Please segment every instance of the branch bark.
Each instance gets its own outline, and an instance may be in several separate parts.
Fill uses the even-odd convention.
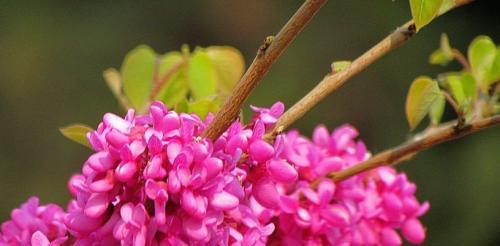
[[[274,62],[305,26],[319,9],[322,7],[327,0],[306,0],[303,4],[274,38],[269,36],[259,48],[257,54],[252,63],[238,83],[231,94],[225,102],[211,124],[204,133],[205,136],[213,140],[217,139],[238,116],[240,110],[243,104],[251,92],[270,68]]]
[[[281,131],[287,128],[294,122],[300,118],[320,101],[343,85],[346,81],[362,71],[367,67],[391,51],[402,45],[416,33],[416,29],[413,21],[409,21],[403,25],[352,62],[347,68],[337,73],[329,74],[321,81],[313,89],[294,105],[283,114],[275,125],[275,128],[267,135],[267,139],[271,139]],[[473,2],[475,0],[455,0],[455,4],[454,8]]]
[[[367,160],[340,171],[327,175],[336,182],[344,180],[359,173],[382,166],[396,164],[405,161],[417,153],[438,144],[465,136],[485,129],[491,127],[500,125],[500,115],[496,115],[490,117],[478,119],[460,128],[457,128],[456,121],[454,121],[436,128],[431,128],[419,135],[418,135],[408,142],[399,146],[383,151]]]

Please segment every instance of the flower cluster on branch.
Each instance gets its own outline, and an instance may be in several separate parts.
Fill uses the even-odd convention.
[[[154,102],[146,115],[135,115],[134,110],[129,110],[124,119],[111,113],[105,114],[96,131],[90,132],[87,136],[94,153],[85,161],[81,173],[73,175],[67,185],[73,198],[65,210],[53,204],[40,206],[36,197],[12,212],[12,220],[3,223],[0,235],[0,245],[229,245],[402,245],[402,240],[397,230],[409,242],[417,244],[425,240],[425,230],[418,218],[428,210],[428,203],[421,203],[413,196],[417,187],[402,174],[389,167],[383,167],[360,174],[340,183],[335,183],[326,178],[328,173],[344,169],[368,158],[369,154],[363,142],[356,140],[358,133],[352,126],[344,125],[329,133],[324,126],[316,127],[311,141],[294,130],[277,136],[275,143],[264,142],[264,136],[284,110],[283,104],[278,102],[270,108],[251,107],[256,112],[251,122],[245,125],[238,121],[233,122],[226,132],[214,142],[200,136],[213,117],[209,115],[204,121],[194,114],[179,113],[169,110],[160,102]]]

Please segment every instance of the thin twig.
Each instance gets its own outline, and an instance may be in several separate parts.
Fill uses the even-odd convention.
[[[204,134],[207,137],[214,140],[220,136],[237,116],[243,104],[251,92],[266,73],[274,62],[291,42],[305,26],[314,15],[324,4],[328,0],[306,0],[302,6],[297,11],[275,37],[268,37],[258,50],[257,55],[248,69],[238,83],[229,97],[228,97],[213,121]]]
[[[465,118],[464,114],[462,110],[450,94],[449,92],[442,90],[441,92],[445,99],[451,106],[455,112],[457,116],[458,120],[457,121],[457,127],[461,127],[465,122]]]
[[[452,122],[452,124],[444,124],[442,127],[432,128],[408,142],[399,146],[386,150],[374,156],[367,160],[340,171],[327,175],[336,182],[344,180],[352,176],[371,169],[386,165],[390,165],[401,162],[405,157],[413,155],[428,148],[441,143],[468,135],[485,129],[491,127],[500,125],[500,115],[496,115],[490,117],[474,120],[468,124],[459,129],[455,127],[456,122]]]
[[[282,130],[288,127],[294,122],[300,118],[320,101],[340,87],[348,80],[385,55],[403,44],[417,32],[413,21],[409,21],[402,26],[398,28],[391,34],[363,54],[355,60],[347,67],[343,70],[337,73],[327,75],[323,80],[299,101],[284,113],[275,125],[275,129],[267,135],[267,139],[272,139],[278,130]],[[464,5],[475,0],[455,0],[455,4],[454,8]]]
[[[467,60],[463,54],[458,50],[456,49],[452,49],[452,54],[455,59],[459,62],[466,71],[470,71],[470,66]]]

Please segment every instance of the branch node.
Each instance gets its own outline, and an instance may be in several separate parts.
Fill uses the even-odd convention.
[[[395,42],[399,45],[406,41],[412,37],[416,34],[416,27],[414,23],[412,22],[407,22],[406,24],[397,28],[396,31],[393,32],[392,38],[395,39],[399,39],[399,41]]]
[[[264,55],[266,51],[272,43],[274,40],[274,36],[272,35],[265,37],[263,44],[258,48],[258,51],[257,56],[261,57],[262,56]]]

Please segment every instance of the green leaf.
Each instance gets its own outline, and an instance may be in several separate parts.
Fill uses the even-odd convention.
[[[120,74],[117,70],[113,68],[109,68],[103,72],[103,75],[105,79],[106,83],[115,97],[123,96],[122,95],[122,84]]]
[[[417,78],[413,81],[408,93],[406,103],[406,114],[409,125],[412,130],[416,128],[416,127],[420,122],[429,112],[430,108],[436,99],[440,94],[440,90],[438,85],[436,81],[426,76],[422,76]]]
[[[87,132],[95,131],[93,129],[88,126],[81,124],[72,124],[65,127],[59,128],[59,130],[66,138],[90,148],[90,145],[86,137]]]
[[[488,86],[491,84],[500,80],[500,45],[497,49],[496,56],[490,69],[486,76],[486,79],[485,79]]]
[[[410,0],[410,5],[411,11],[415,25],[418,31],[424,26],[431,22],[437,15],[443,1],[444,0]]]
[[[431,122],[433,125],[437,125],[441,122],[442,116],[444,112],[446,102],[444,96],[440,95],[439,95],[431,106],[430,110],[429,115]]]
[[[439,9],[438,14],[439,15],[443,14],[447,12],[452,9],[455,5],[455,0],[443,0],[443,1]]]
[[[331,68],[333,72],[333,73],[337,73],[347,68],[352,62],[350,61],[336,61],[331,64]]]
[[[440,40],[440,49],[442,50],[443,54],[447,59],[452,60],[453,58],[453,54],[451,46],[449,42],[449,40],[446,34],[444,33],[442,33]]]
[[[196,113],[202,120],[206,117],[209,112],[216,113],[219,109],[219,103],[215,100],[208,99],[204,98],[206,99],[202,99],[189,103],[189,107],[188,112],[192,113]]]
[[[241,53],[236,49],[232,47],[228,46],[210,46],[205,49],[208,56],[212,62],[216,71],[218,80],[217,86],[222,94],[229,94],[240,79],[243,74],[245,68],[245,64],[244,59]]]
[[[452,74],[452,75],[447,76],[446,80],[449,86],[453,97],[459,106],[463,106],[465,99],[466,101],[466,96],[464,92],[464,89],[462,85],[462,81],[460,77],[456,74]]]
[[[113,68],[109,68],[103,72],[103,76],[107,84],[115,98],[121,102],[125,107],[129,107],[127,98],[123,94],[123,87],[122,80],[120,74],[117,70]]]
[[[473,40],[468,49],[468,57],[471,67],[472,73],[476,80],[479,86],[485,90],[492,79],[496,78],[496,72],[494,73],[490,72],[494,69],[495,71],[500,64],[497,65],[497,62],[500,58],[497,59],[497,49],[494,43],[489,37],[485,36],[478,36]]]
[[[429,63],[434,65],[438,65],[445,66],[452,60],[450,59],[448,59],[442,50],[443,49],[437,49],[430,55],[429,59]]]
[[[462,72],[460,78],[462,83],[462,87],[464,91],[464,93],[467,98],[471,98],[473,100],[476,98],[477,94],[477,87],[473,76],[468,72]]]
[[[187,100],[188,99],[184,99],[182,100],[175,105],[175,111],[179,113],[181,112],[188,113],[189,111],[189,104]]]
[[[182,53],[175,51],[167,53],[160,58],[159,65],[159,82],[163,83],[163,85],[160,89],[155,99],[158,99],[164,102],[166,106],[170,108],[174,107],[177,103],[186,98],[189,88],[188,82],[186,76],[186,59]],[[168,81],[162,81],[166,79]]]
[[[188,71],[188,78],[191,91],[194,99],[198,99],[210,96],[214,96],[216,93],[216,86],[217,76],[215,68],[211,60],[207,54],[204,50],[198,48],[194,53],[191,58],[189,62]]]
[[[134,108],[138,110],[142,110],[147,102],[151,89],[154,76],[156,54],[149,46],[141,45],[128,53],[125,58],[121,68],[121,72],[123,80],[123,88],[125,94]]]

